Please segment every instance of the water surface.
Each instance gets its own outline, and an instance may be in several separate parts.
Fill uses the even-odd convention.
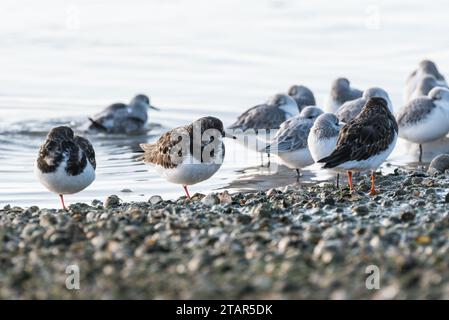
[[[270,95],[284,91],[292,84],[300,83],[308,86],[314,91],[319,105],[323,103],[333,79],[340,76],[348,77],[356,87],[381,86],[390,93],[396,110],[401,106],[404,79],[422,58],[435,59],[443,74],[449,75],[449,47],[447,15],[449,2],[436,0],[430,6],[418,1],[321,1],[305,2],[282,0],[229,0],[205,1],[170,0],[158,1],[131,0],[126,2],[98,0],[60,1],[2,0],[0,14],[0,204],[32,205],[59,207],[58,199],[37,182],[33,173],[33,163],[41,143],[50,128],[61,124],[78,125],[110,103],[129,100],[137,93],[147,93],[163,111],[151,113],[152,130],[146,135],[135,137],[116,137],[88,136],[97,151],[97,180],[83,192],[67,197],[67,203],[105,198],[108,194],[117,194],[125,200],[145,200],[154,193],[169,198],[181,196],[182,189],[159,178],[151,168],[135,161],[138,143],[152,141],[165,130],[190,122],[201,116],[212,115],[221,118],[227,126],[244,110],[263,101]],[[279,174],[258,168],[259,156],[250,152],[244,158],[242,147],[227,141],[227,157],[221,170],[212,178],[191,188],[193,192],[206,192],[219,188],[250,190],[294,182],[294,174],[284,170]],[[401,144],[390,159],[394,163],[406,163],[415,161],[414,157],[406,155],[407,147]],[[312,168],[305,178],[312,180],[317,171]],[[439,148],[445,151],[447,143],[442,143]],[[120,192],[129,188],[133,192]]]

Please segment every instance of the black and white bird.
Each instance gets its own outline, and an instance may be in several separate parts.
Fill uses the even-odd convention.
[[[354,100],[347,101],[337,110],[336,115],[341,122],[347,123],[360,113],[369,98],[376,97],[384,98],[387,102],[388,107],[391,113],[393,109],[392,103],[387,92],[381,88],[376,87],[372,87],[367,89],[363,92],[363,96]]]
[[[409,101],[410,101],[416,98],[424,96],[427,96],[432,89],[436,87],[446,87],[443,85],[439,84],[435,77],[431,75],[427,75],[417,82],[417,85],[415,89],[410,97]]]
[[[305,107],[310,106],[314,106],[316,105],[316,101],[313,92],[308,88],[302,85],[293,85],[289,88],[288,93],[288,95],[292,97],[295,100],[300,111]]]
[[[236,122],[229,126],[229,129],[239,129],[243,131],[250,129],[258,130],[261,129],[278,129],[282,122],[299,114],[300,111],[297,104],[293,98],[285,94],[277,94],[263,104],[257,105],[249,109],[239,116]]]
[[[265,152],[270,153],[274,153],[278,158],[280,163],[292,169],[295,169],[297,173],[297,179],[299,179],[301,169],[314,163],[314,161],[309,150],[307,141],[310,130],[314,122],[319,115],[323,113],[321,109],[317,107],[310,106],[303,109],[299,115],[288,120],[281,124],[280,128],[273,139],[265,149]]]
[[[73,194],[81,191],[91,184],[95,178],[96,163],[94,150],[90,142],[85,138],[75,135],[71,128],[64,126],[60,126],[52,129],[47,136],[45,141],[39,151],[38,157],[35,163],[35,173],[39,181],[49,190],[59,195],[64,209],[66,209],[63,196],[67,194]]]
[[[352,171],[362,171],[371,170],[371,195],[376,194],[375,187],[374,171],[386,160],[393,150],[396,144],[398,133],[398,126],[394,117],[390,111],[386,99],[375,97],[368,100],[362,110],[362,112],[344,126],[340,131],[336,148],[330,155],[317,161],[324,164],[323,168],[328,169],[334,168],[337,170],[347,171],[350,190],[353,191],[352,176]]]
[[[325,108],[325,112],[331,113],[335,113],[339,109],[343,103],[362,97],[363,92],[358,89],[352,88],[348,79],[344,78],[337,78],[332,84],[331,91],[326,103]]]
[[[397,115],[397,119],[399,128],[399,136],[408,141],[419,144],[419,162],[422,162],[422,144],[442,138],[449,132],[449,89],[440,87],[434,87],[429,93],[427,97],[419,97],[412,100],[403,107],[401,109]]]
[[[134,134],[142,132],[148,120],[148,113],[149,109],[159,110],[160,109],[151,105],[149,97],[140,93],[134,97],[129,104],[119,103],[115,103],[109,106],[102,111],[91,118],[89,118],[90,123],[88,129],[100,132],[118,134]]]
[[[225,147],[222,139],[225,137],[236,138],[224,132],[222,121],[217,118],[209,116],[198,119],[191,124],[175,128],[163,134],[155,143],[145,144],[140,144],[141,148],[145,153],[138,159],[155,166],[156,171],[169,182],[182,185],[186,194],[187,198],[191,198],[187,187],[208,179],[218,171],[222,164],[225,153]]]
[[[424,77],[430,76],[434,78],[436,83],[435,83],[434,87],[437,86],[447,87],[447,83],[443,75],[439,71],[436,65],[433,61],[429,60],[422,60],[419,64],[417,69],[412,72],[407,79],[405,88],[404,93],[404,101],[407,102],[419,96],[419,93],[415,92],[422,81]]]
[[[330,155],[336,147],[339,133],[343,125],[336,116],[332,113],[325,113],[318,116],[311,128],[309,133],[307,142],[312,158],[316,162]],[[337,171],[337,189],[339,184],[339,174]]]

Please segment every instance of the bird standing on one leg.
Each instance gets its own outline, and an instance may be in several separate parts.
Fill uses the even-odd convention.
[[[82,137],[75,135],[71,128],[63,126],[53,128],[47,136],[45,142],[40,148],[38,157],[35,163],[35,173],[41,183],[49,190],[59,195],[63,208],[66,209],[64,201],[64,195],[76,193],[84,189],[94,181],[96,165],[94,149],[88,140]]]
[[[412,100],[404,106],[401,109],[397,115],[397,119],[399,128],[399,136],[408,141],[419,144],[419,162],[422,162],[422,155],[423,151],[422,144],[442,138],[449,132],[449,90],[442,87],[435,87],[429,92],[428,96],[420,97]]]
[[[222,141],[223,137],[227,137],[236,138],[225,133],[221,120],[214,117],[203,117],[188,125],[175,128],[163,134],[155,143],[140,145],[145,154],[138,159],[155,166],[156,170],[167,180],[173,183],[182,185],[188,199],[190,199],[190,195],[188,191],[188,186],[198,183],[207,179],[216,173],[221,166],[225,155],[225,147]]]
[[[340,132],[335,150],[328,156],[317,161],[324,164],[323,168],[334,168],[347,171],[350,190],[353,191],[352,180],[352,171],[360,171],[371,170],[371,187],[370,194],[375,195],[375,184],[374,171],[386,160],[393,150],[397,140],[398,130],[398,126],[394,117],[388,107],[386,99],[375,97],[368,100],[359,115],[345,125]]]

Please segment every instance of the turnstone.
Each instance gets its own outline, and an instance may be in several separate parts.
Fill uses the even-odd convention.
[[[362,112],[344,126],[340,131],[336,148],[330,155],[318,161],[320,163],[324,163],[323,169],[334,168],[337,170],[346,170],[348,174],[349,185],[351,192],[353,188],[352,181],[352,171],[360,171],[371,170],[371,195],[375,195],[375,184],[374,171],[384,162],[394,149],[397,140],[398,130],[398,126],[394,117],[390,111],[386,99],[375,97],[369,99],[362,110]]]
[[[52,129],[47,136],[45,141],[40,148],[38,157],[35,163],[35,173],[40,182],[49,190],[59,195],[64,209],[66,209],[63,196],[66,194],[74,194],[84,189],[94,181],[96,165],[94,149],[89,141],[82,137],[75,135],[71,128],[64,126],[60,126]]]
[[[156,110],[160,110],[150,104],[150,100],[146,95],[140,94],[134,97],[128,105],[123,103],[115,103],[109,106],[89,120],[91,122],[88,128],[90,130],[94,130],[109,133],[120,133],[129,134],[138,133],[142,131],[148,120],[148,109],[150,108]]]
[[[332,84],[330,96],[328,98],[327,103],[325,107],[325,111],[331,113],[335,113],[341,105],[347,101],[350,101],[362,97],[362,91],[354,88],[351,88],[349,80],[345,78],[337,78]]]
[[[428,142],[436,140],[445,136],[449,131],[449,89],[435,86],[429,93],[427,97],[420,97],[412,100],[401,109],[397,116],[400,137],[411,142],[419,144],[419,162],[422,162],[422,144]]]
[[[406,86],[404,92],[404,100],[407,102],[415,97],[414,92],[417,88],[418,85],[423,78],[430,75],[434,77],[438,86],[448,87],[446,81],[444,77],[438,70],[437,65],[432,61],[428,60],[424,60],[419,63],[418,68],[412,72],[409,76],[406,81]]]
[[[314,122],[319,115],[323,113],[321,109],[317,107],[310,106],[303,109],[299,115],[287,120],[281,124],[280,128],[271,142],[265,149],[266,153],[274,152],[280,160],[280,163],[292,169],[296,169],[298,180],[300,175],[300,169],[313,164],[314,162],[308,147],[307,141],[310,130]]]
[[[339,120],[345,123],[349,122],[351,120],[360,113],[366,102],[369,98],[376,97],[384,98],[387,102],[388,107],[391,113],[393,110],[392,103],[387,92],[381,88],[375,87],[367,89],[363,92],[363,96],[354,100],[348,101],[343,104],[337,111],[336,114]]]
[[[331,154],[336,146],[339,133],[343,125],[335,115],[331,113],[325,113],[318,116],[310,130],[308,137],[307,143],[312,157],[315,162]],[[337,189],[339,182],[339,175],[337,172]]]
[[[229,129],[240,129],[243,131],[250,129],[258,130],[259,129],[278,129],[282,122],[296,115],[300,112],[297,104],[293,98],[285,94],[276,94],[275,96],[269,99],[266,103],[255,106],[249,109],[239,116],[236,122],[229,127]]]
[[[300,110],[307,106],[314,106],[316,105],[316,101],[313,92],[308,88],[302,85],[294,85],[290,87],[288,91],[288,95],[292,97],[296,102],[299,109]]]
[[[163,134],[155,143],[145,144],[140,144],[141,148],[145,153],[138,159],[155,166],[157,172],[168,181],[173,183],[182,185],[188,199],[190,197],[187,186],[195,184],[205,180],[209,178],[218,171],[222,164],[225,153],[225,148],[222,138],[227,137],[236,138],[224,132],[222,121],[216,118],[211,116],[198,119],[191,124],[175,128]]]

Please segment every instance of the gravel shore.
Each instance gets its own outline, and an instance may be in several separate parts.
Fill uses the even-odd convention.
[[[164,201],[158,196],[151,197],[148,202],[123,203],[114,195],[104,202],[96,201],[90,204],[72,204],[68,212],[52,209],[5,207],[0,210],[0,299],[28,298],[133,299],[201,298],[212,299],[218,298],[329,299],[382,299],[449,298],[449,174],[396,169],[394,173],[376,177],[380,195],[369,197],[369,178],[363,176],[356,178],[356,191],[350,194],[347,188],[338,190],[331,183],[308,186],[292,186],[255,193],[195,195],[191,200]],[[80,290],[66,289],[66,267],[75,264],[80,270]],[[380,271],[379,289],[366,289],[367,267],[375,265]]]

